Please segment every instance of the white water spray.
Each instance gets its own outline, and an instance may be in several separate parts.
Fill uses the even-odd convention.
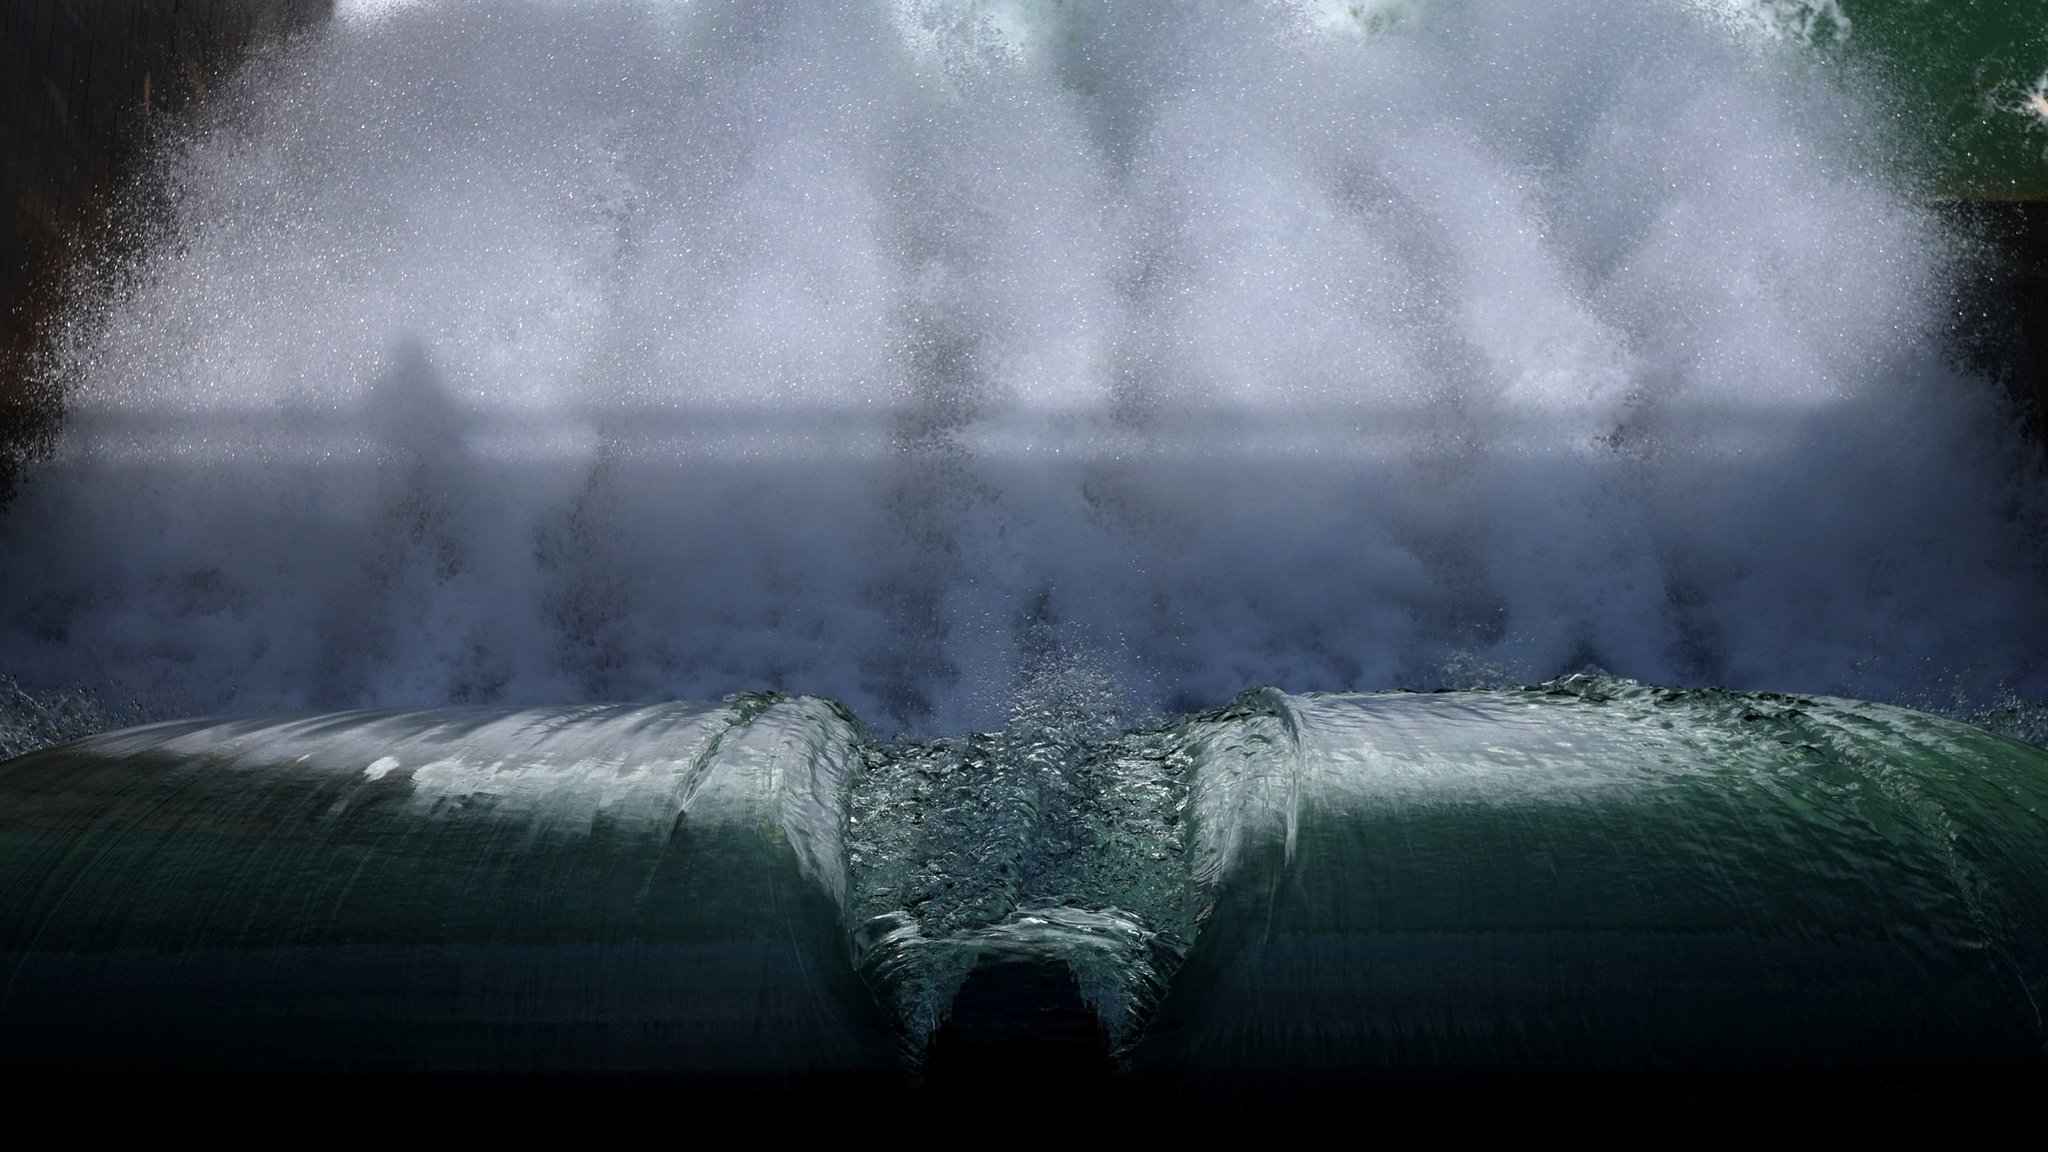
[[[767,687],[834,695],[880,723],[944,730],[998,719],[1026,631],[1052,626],[1147,708],[1218,702],[1256,681],[1302,690],[1427,686],[1474,662],[1532,681],[1590,660],[1642,679],[1906,698],[1938,686],[2043,688],[2038,489],[1991,384],[1952,370],[1942,347],[1950,245],[1887,160],[1879,116],[1798,52],[1680,0],[1408,4],[448,1],[346,4],[331,30],[250,67],[168,165],[162,236],[76,320],[58,353],[73,399],[63,445],[0,523],[0,665],[32,684],[88,683],[197,710],[682,697]],[[1740,6],[1740,11],[1822,21],[1833,4]]]

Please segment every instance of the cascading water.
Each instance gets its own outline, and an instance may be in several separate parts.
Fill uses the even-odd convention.
[[[2039,1073],[2048,957],[2048,762],[2038,750],[1917,712],[1773,689],[1911,700],[2048,690],[2042,475],[1996,383],[1961,369],[1946,342],[1970,237],[1937,216],[1874,76],[1828,54],[1855,33],[1833,0],[1252,1],[343,0],[332,27],[259,58],[162,159],[140,242],[87,274],[48,365],[71,389],[63,441],[0,520],[0,671],[0,754],[114,725],[92,693],[156,713],[406,708],[133,727],[0,764],[0,1067],[169,1068],[535,1073],[893,1076],[977,1044],[975,1012],[1193,1099],[1290,1088],[1293,1070],[1510,1075],[1676,1068],[1759,1076],[1861,1063]]]
[[[1921,204],[1881,109],[1797,39],[1834,40],[1829,4],[1427,3],[528,2],[344,3],[332,28],[251,65],[161,165],[162,212],[135,258],[104,274],[53,353],[72,405],[62,445],[0,522],[0,665],[33,689],[84,684],[170,712],[683,697],[772,688],[832,695],[888,730],[953,731],[999,723],[1032,621],[1049,620],[1143,712],[1217,704],[1251,682],[1325,691],[1544,677],[1591,662],[1643,679],[1900,697],[2044,687],[2039,485],[1993,385],[1952,368],[1942,343],[1956,241]]]
[[[1004,734],[877,745],[842,708],[816,698],[748,696],[718,704],[414,710],[166,723],[109,734],[0,763],[0,1068],[304,1073],[708,1075],[712,1091],[759,1076],[864,1089],[920,1067],[951,1082],[978,1039],[1040,1042],[1024,1081],[1120,1062],[1127,1079],[1203,1108],[1406,1107],[1416,1077],[1445,1076],[1462,1098],[1488,1079],[1605,1102],[1646,1071],[1741,1101],[1899,1087],[1937,1101],[1952,1089],[2032,1108],[2007,1082],[2048,1068],[2048,753],[1927,714],[1852,701],[1662,689],[1591,675],[1495,692],[1292,695],[1261,688],[1218,710],[1120,733],[1101,721],[1101,675],[1059,662],[1038,664]]]

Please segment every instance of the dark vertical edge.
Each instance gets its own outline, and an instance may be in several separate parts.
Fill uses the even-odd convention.
[[[5,6],[0,19],[0,249],[0,509],[10,503],[30,464],[50,452],[64,410],[62,389],[39,364],[80,259],[108,245],[142,198],[132,195],[153,135],[196,102],[265,37],[316,26],[331,16],[334,0],[139,0],[135,3],[23,0]]]

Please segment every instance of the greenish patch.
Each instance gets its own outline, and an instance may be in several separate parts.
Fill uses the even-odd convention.
[[[1927,150],[1935,193],[1966,199],[2039,199],[2048,196],[2048,8],[2033,0],[1842,0],[1841,6],[1853,24],[1845,49],[1855,64],[1873,67],[1899,102],[1915,137]]]

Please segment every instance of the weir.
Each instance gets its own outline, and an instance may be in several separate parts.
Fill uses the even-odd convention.
[[[1739,1102],[1796,1093],[1818,1108],[1960,1076],[1982,1088],[2048,1069],[2041,1003],[2048,944],[2048,753],[1930,715],[1852,701],[1665,689],[1589,674],[1523,690],[1307,697],[1252,690],[1228,708],[1068,743],[1057,758],[1029,730],[927,745],[878,745],[839,707],[811,698],[745,697],[720,705],[376,713],[154,725],[51,749],[0,765],[0,972],[0,1061],[17,1071],[538,1076],[599,1072],[702,1086],[929,1084],[941,1099],[1022,1084],[1082,1085],[1214,1107],[1331,1109],[1450,1077],[1581,1106],[1622,1088]],[[1025,794],[1038,797],[1033,836],[1012,827]],[[1007,784],[962,786],[976,763]]]
[[[0,854],[0,1066],[64,1083],[352,1086],[611,1091],[959,1109],[1084,1099],[1191,1118],[1611,1117],[1618,1101],[1716,1118],[1909,1101],[1923,1119],[2010,1105],[2043,1081],[2048,902],[2042,358],[2048,30],[2030,2],[1880,0],[439,0],[85,6],[52,0],[0,23],[16,86],[7,191],[19,207],[0,388],[0,756]]]

